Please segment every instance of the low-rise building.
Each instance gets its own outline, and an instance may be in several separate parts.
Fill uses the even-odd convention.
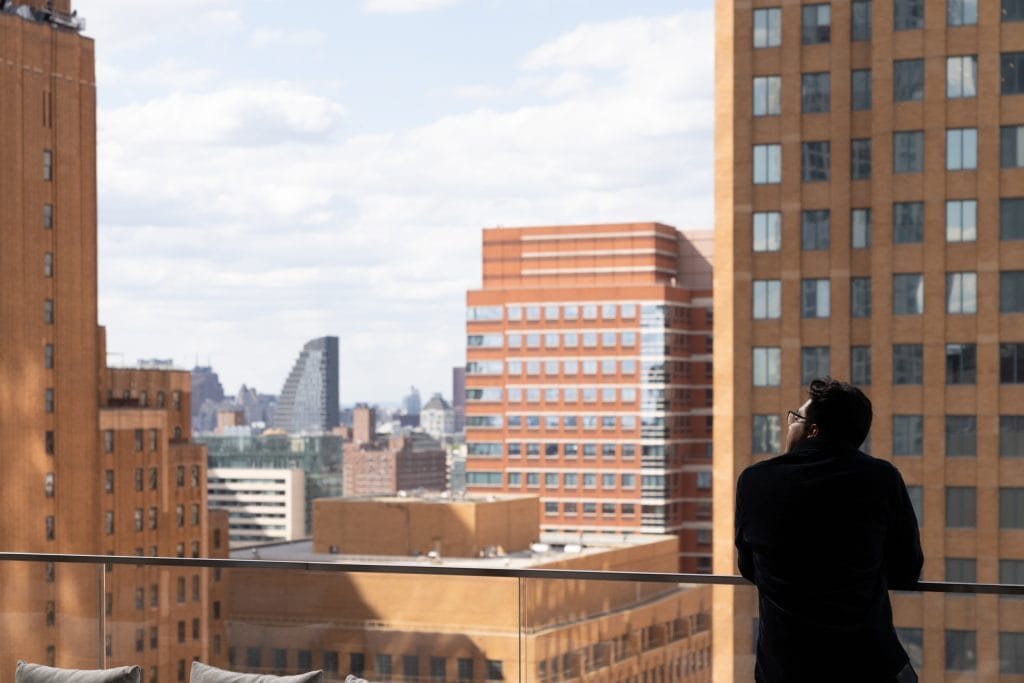
[[[216,468],[208,470],[208,500],[211,509],[223,509],[228,511],[230,548],[261,543],[297,540],[306,536],[305,493],[305,475],[300,469]]]

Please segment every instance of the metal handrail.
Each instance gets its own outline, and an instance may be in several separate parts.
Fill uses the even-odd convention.
[[[684,573],[546,569],[531,568],[447,566],[429,563],[428,559],[422,565],[250,559],[229,559],[99,555],[13,552],[0,552],[0,562],[11,561],[52,562],[56,563],[251,569],[270,569],[296,571],[324,571],[331,572],[430,575],[551,580],[625,581],[655,583],[732,585],[737,586],[752,585],[746,578],[735,575],[695,574]],[[953,582],[918,582],[901,590],[940,593],[986,594],[1014,596],[1024,596],[1024,585]]]

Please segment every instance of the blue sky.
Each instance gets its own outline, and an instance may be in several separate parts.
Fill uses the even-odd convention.
[[[181,366],[211,362],[230,394],[242,383],[276,394],[303,342],[328,333],[340,336],[342,401],[397,401],[413,383],[427,396],[435,390],[450,395],[450,367],[464,361],[464,295],[480,283],[480,230],[487,226],[658,220],[687,230],[712,227],[713,10],[711,0],[326,0],[301,3],[265,0],[81,0],[74,3],[96,41],[99,99],[100,309],[112,362],[170,356]]]

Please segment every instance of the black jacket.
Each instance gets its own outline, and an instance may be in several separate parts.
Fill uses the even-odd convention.
[[[888,589],[908,587],[919,578],[923,560],[917,521],[903,478],[893,465],[862,453],[845,444],[817,439],[808,440],[788,453],[748,467],[737,480],[735,534],[740,573],[758,586],[760,614],[758,629],[756,680],[764,683],[814,681],[856,681],[860,683],[892,680],[909,659],[894,633]]]

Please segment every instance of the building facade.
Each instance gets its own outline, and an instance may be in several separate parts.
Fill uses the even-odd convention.
[[[429,436],[441,441],[455,432],[455,412],[439,393],[435,393],[422,408],[420,415],[420,426]]]
[[[543,507],[541,528],[547,534],[568,539],[587,533],[678,535],[681,571],[709,571],[711,551],[711,313],[710,264],[700,249],[708,249],[709,235],[692,241],[672,227],[654,223],[635,224],[488,229],[483,232],[483,287],[467,293],[466,439],[468,491],[536,492]]]
[[[337,337],[329,336],[308,341],[303,347],[283,387],[273,414],[274,426],[289,433],[301,433],[318,434],[327,433],[339,425],[339,354]]]
[[[805,401],[807,380],[827,373],[863,387],[874,403],[875,419],[865,450],[894,462],[908,484],[921,524],[925,558],[923,579],[1020,583],[1024,578],[1024,465],[1022,401],[1024,344],[1024,84],[1024,7],[1018,2],[887,0],[822,3],[718,0],[716,74],[715,419],[715,573],[732,574],[736,568],[732,536],[735,479],[745,466],[779,452],[786,412]],[[902,594],[893,596],[896,627],[924,681],[964,674],[989,681],[1023,672],[1024,619],[1017,603],[988,596],[968,598]],[[752,676],[753,591],[716,586],[714,633],[716,680],[749,680]]]
[[[299,469],[224,468],[208,470],[208,499],[210,508],[227,510],[229,523],[229,548],[262,543],[297,540],[306,536],[305,472]]]
[[[207,449],[209,468],[218,470],[237,469],[286,470],[302,469],[304,481],[304,500],[305,536],[311,534],[312,502],[316,498],[342,496],[342,461],[343,439],[338,435],[301,436],[295,435],[266,434],[262,435],[208,436],[197,437],[196,441],[205,445]]]
[[[322,667],[328,678],[341,680],[351,673],[372,681],[522,681],[532,683],[559,681],[673,681],[699,683],[710,681],[709,594],[707,586],[599,581],[551,581],[422,574],[307,572],[298,580],[294,572],[236,569],[231,584],[233,605],[244,606],[244,616],[231,625],[232,667],[252,673],[292,673]],[[260,558],[309,562],[373,562],[388,565],[420,565],[583,570],[672,571],[677,563],[677,540],[662,536],[605,539],[606,543],[565,548],[536,545],[539,509],[534,497],[494,495],[457,502],[440,499],[395,498],[317,501],[313,542],[275,545],[260,550]],[[234,557],[252,556],[241,550]]]
[[[465,425],[465,408],[466,370],[465,366],[458,366],[452,368],[452,395],[453,397],[452,406],[454,413],[454,431],[459,433],[463,432]]]
[[[374,408],[361,404],[354,409],[353,441],[344,444],[343,465],[343,495],[349,497],[381,496],[392,495],[400,491],[444,491],[447,485],[446,451],[438,441],[423,432],[405,430],[393,435],[376,434],[376,413]]]

